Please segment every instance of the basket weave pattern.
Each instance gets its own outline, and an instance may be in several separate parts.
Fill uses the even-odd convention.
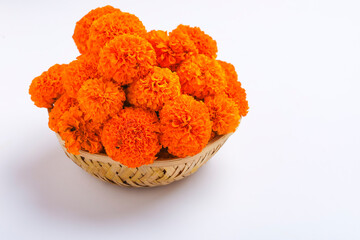
[[[119,185],[133,187],[152,187],[161,185],[165,185],[184,178],[194,173],[212,157],[223,145],[231,134],[219,136],[210,141],[208,145],[199,154],[189,157],[183,158],[161,159],[156,160],[153,164],[143,166],[136,168],[129,168],[113,160],[105,154],[91,154],[85,151],[80,151],[80,155],[75,155],[67,152],[61,137],[57,134],[58,139],[66,155],[75,163],[87,172],[96,177],[104,181]]]

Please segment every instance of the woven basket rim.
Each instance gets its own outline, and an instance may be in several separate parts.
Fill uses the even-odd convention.
[[[154,161],[154,163],[146,165],[140,166],[143,167],[163,167],[184,164],[192,161],[204,152],[209,150],[210,149],[214,148],[214,144],[215,145],[220,141],[226,141],[226,139],[230,137],[233,133],[229,133],[224,135],[219,135],[210,140],[208,144],[202,149],[202,151],[195,155],[186,157],[184,158],[159,158]],[[79,155],[86,158],[90,158],[93,160],[105,163],[114,164],[121,164],[121,163],[114,160],[107,155],[103,153],[99,153],[93,154],[83,150],[79,150]],[[56,133],[56,135],[59,141],[62,145],[64,145],[64,141],[63,141],[58,133]],[[65,147],[64,150],[66,150]]]

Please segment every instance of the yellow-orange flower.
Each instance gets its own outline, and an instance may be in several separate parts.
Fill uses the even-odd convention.
[[[225,92],[237,105],[239,110],[239,114],[244,117],[245,116],[247,115],[248,111],[249,108],[247,99],[246,98],[246,94],[245,89],[241,87],[241,83],[237,81],[232,81],[228,82]]]
[[[213,97],[209,97],[205,98],[205,105],[209,108],[210,118],[213,123],[212,129],[220,135],[229,133],[234,132],[239,124],[240,118],[238,107],[235,102],[224,94],[220,94]]]
[[[102,125],[95,123],[91,121],[85,121],[84,118],[83,113],[78,106],[72,107],[61,116],[58,122],[58,127],[60,136],[65,142],[65,146],[68,152],[74,154],[79,154],[79,150],[83,149],[91,153],[99,153],[103,148],[101,143],[101,139]]]
[[[190,39],[195,45],[198,50],[199,54],[203,54],[207,56],[212,58],[216,58],[217,54],[217,44],[215,40],[214,40],[208,35],[204,32],[198,27],[192,27],[185,25],[180,24],[176,29],[176,30],[184,33],[188,35]]]
[[[98,68],[99,72],[107,79],[112,79],[121,85],[125,85],[131,83],[136,79],[145,76],[156,62],[156,54],[150,43],[144,38],[128,34],[124,34],[115,38],[106,44],[106,46],[101,50]]]
[[[181,95],[172,101],[168,101],[164,106],[160,112],[160,124],[161,136],[160,141],[163,146],[168,148],[169,153],[179,157],[191,156],[200,152],[207,144],[210,138],[212,130],[212,124],[210,120],[209,111],[203,102],[197,101],[192,97],[187,95]]]
[[[110,81],[104,81],[100,78],[101,79],[90,79],[85,82],[80,89],[77,95],[77,99],[79,103],[80,108],[84,113],[85,120],[90,120],[91,118],[94,122],[101,123],[107,120],[111,116],[117,114],[123,106],[123,103],[126,99],[124,90],[122,88]]]
[[[199,99],[203,99],[207,96],[213,95],[221,93],[225,90],[226,84],[225,75],[223,70],[217,61],[202,54],[197,54],[199,55],[194,56],[183,62],[180,66],[177,71],[180,81],[182,88],[182,92],[193,96]]]
[[[87,80],[91,78],[98,78],[97,67],[97,63],[96,59],[93,55],[87,54],[86,55],[82,55],[75,60],[70,63],[63,73],[63,77],[64,87],[68,95],[73,98],[77,98],[77,94],[83,83]]]
[[[51,67],[33,80],[30,86],[29,91],[30,96],[31,94],[31,99],[37,107],[52,108],[54,102],[65,92],[63,85],[62,73],[67,66],[66,64],[58,65],[60,64],[56,64]]]
[[[105,46],[105,44],[113,39],[118,36],[125,34],[130,34],[142,36],[146,35],[146,30],[143,24],[139,19],[139,18],[132,14],[118,11],[111,13],[103,16],[94,21],[90,28],[89,37],[87,44],[88,50],[95,53],[99,53],[100,49]]]
[[[188,34],[185,33],[179,29],[174,29],[173,31],[169,33],[169,46],[171,49],[173,53],[173,55],[176,61],[174,66],[172,66],[172,70],[176,70],[176,69],[180,63],[194,55],[198,54],[198,50],[195,44],[191,39]]]
[[[128,92],[127,96],[130,103],[134,105],[139,107],[148,108],[152,110],[159,111],[163,107],[164,103],[171,100],[180,95],[180,85],[179,78],[176,73],[166,68],[154,67],[150,73],[144,78],[139,79],[132,83],[128,89],[127,88]]]
[[[224,62],[226,61],[217,60],[217,61],[221,66],[224,71],[226,80],[228,82],[233,82],[238,80],[238,76],[234,66],[230,63]]]
[[[218,60],[218,62],[222,67],[225,73],[227,85],[225,92],[229,98],[230,97],[237,105],[239,110],[239,114],[243,117],[247,115],[249,107],[248,105],[248,101],[246,99],[246,94],[245,89],[241,87],[241,83],[238,80],[238,76],[235,70],[235,68],[232,64],[222,61]]]
[[[54,106],[49,113],[49,123],[48,121],[49,128],[55,132],[58,132],[59,130],[58,126],[58,122],[63,114],[67,111],[72,107],[77,106],[77,100],[68,96],[68,94],[64,93],[54,104]]]
[[[101,142],[101,137],[103,129],[103,124],[101,124],[91,121],[85,121],[85,130],[82,131],[85,133],[84,136],[83,140],[81,144],[81,149],[82,149],[91,153],[98,153],[103,152],[103,146]]]
[[[175,55],[171,48],[169,46],[169,37],[166,31],[156,30],[152,30],[145,35],[145,37],[155,50],[157,58],[157,62],[160,67],[164,67],[169,68],[173,65],[176,64],[176,60]]]
[[[107,154],[114,160],[128,167],[133,168],[141,166],[145,164],[152,164],[156,158],[155,155],[160,151],[161,147],[159,143],[159,124],[158,119],[155,113],[150,111],[138,108],[126,108],[121,110],[118,116],[115,116],[104,125],[102,136],[102,141]]]
[[[89,30],[93,22],[104,15],[118,11],[120,12],[120,10],[108,5],[109,6],[100,7],[92,10],[79,20],[76,24],[73,36],[73,39],[80,53],[85,54],[88,50],[87,45],[87,41],[89,38]]]

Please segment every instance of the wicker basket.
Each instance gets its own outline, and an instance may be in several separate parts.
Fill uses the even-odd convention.
[[[189,157],[184,158],[158,159],[152,164],[143,166],[136,168],[129,168],[113,160],[105,154],[91,154],[85,151],[80,151],[80,155],[75,155],[68,152],[64,146],[64,142],[58,134],[57,135],[59,141],[66,155],[75,163],[87,172],[94,176],[107,182],[123,186],[138,187],[152,187],[169,184],[175,181],[180,180],[194,173],[212,157],[221,147],[224,144],[231,134],[218,136],[211,140],[205,148],[199,154]]]

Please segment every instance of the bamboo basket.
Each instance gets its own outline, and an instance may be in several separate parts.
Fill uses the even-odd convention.
[[[196,155],[190,157],[165,159],[163,158],[158,158],[154,163],[135,168],[130,168],[125,166],[120,163],[113,160],[105,154],[92,154],[88,152],[80,150],[79,155],[75,155],[68,152],[65,147],[64,142],[58,134],[56,134],[59,141],[66,155],[75,163],[90,174],[104,181],[119,185],[131,187],[152,187],[169,184],[182,179],[194,173],[212,157],[222,146],[232,133],[215,137],[208,144],[201,152]]]

